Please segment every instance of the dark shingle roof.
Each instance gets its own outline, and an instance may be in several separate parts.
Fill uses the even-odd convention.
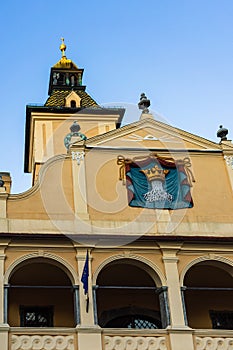
[[[48,98],[45,104],[45,106],[48,106],[61,107],[65,106],[65,99],[71,92],[72,91],[70,90],[53,90],[51,94]],[[98,105],[85,91],[81,90],[77,90],[71,90],[76,92],[75,93],[81,98],[80,104],[81,102],[81,107],[98,107]]]

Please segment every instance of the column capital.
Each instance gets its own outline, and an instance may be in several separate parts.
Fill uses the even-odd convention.
[[[2,258],[0,258],[0,259],[4,260],[5,258],[5,250],[8,246],[11,240],[9,239],[3,239],[1,243],[0,244],[0,256],[2,256]]]
[[[168,287],[166,286],[163,286],[159,287],[156,291],[156,293],[160,295],[160,294],[168,291]]]
[[[177,256],[166,255],[162,257],[163,262],[168,263],[177,263],[179,260]]]
[[[92,261],[91,250],[87,248],[83,249],[83,248],[80,249],[79,247],[75,247],[76,249],[76,260],[79,261],[85,261],[86,259],[87,249],[88,251],[88,260],[91,261]]]
[[[3,190],[2,189],[4,188],[0,188],[0,200],[6,200],[8,198],[9,194],[5,192],[7,191]]]
[[[163,255],[163,256],[168,255],[172,255],[176,256],[177,253],[181,250],[183,243],[179,242],[173,242],[175,243],[169,242],[167,243],[163,242],[162,243],[158,243],[158,245]]]

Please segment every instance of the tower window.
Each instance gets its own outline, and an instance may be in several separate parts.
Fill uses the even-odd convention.
[[[75,100],[71,100],[70,104],[71,108],[76,108],[76,101]]]

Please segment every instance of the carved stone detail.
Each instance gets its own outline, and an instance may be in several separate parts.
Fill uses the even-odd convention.
[[[196,350],[232,350],[233,348],[233,338],[229,338],[209,337],[196,337],[196,341],[195,339],[196,345]]]
[[[232,170],[233,168],[233,156],[224,156],[224,158],[228,166],[231,166]]]
[[[122,336],[106,336],[104,337],[105,343],[105,350],[167,350],[166,341],[165,337],[149,337],[141,336],[143,337]]]
[[[76,151],[72,151],[71,153],[73,161],[74,160],[76,160],[78,165],[80,165],[80,162],[84,160],[85,152],[83,151],[80,152]]]
[[[11,346],[10,350],[74,350],[74,336],[72,335],[67,336],[63,336],[59,335],[57,336],[43,335],[45,336],[37,335],[12,335],[11,342]]]

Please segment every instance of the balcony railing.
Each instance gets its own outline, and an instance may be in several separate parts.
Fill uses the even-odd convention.
[[[194,333],[194,346],[195,350],[232,350],[233,348],[233,330],[195,330]]]
[[[102,350],[114,350],[118,349],[123,350],[172,350],[170,339],[170,333],[175,334],[182,334],[186,338],[186,331],[188,339],[193,334],[193,344],[189,343],[187,350],[191,349],[198,350],[233,350],[233,330],[212,330],[208,329],[202,330],[193,330],[189,328],[185,329],[167,329],[158,329],[154,330],[150,329],[102,329],[100,336],[102,336]],[[8,350],[64,350],[74,350],[78,349],[78,342],[79,330],[72,328],[48,328],[44,329],[40,328],[15,328],[10,328],[9,337],[9,345]]]
[[[127,329],[123,330],[105,329],[103,332],[103,350],[113,350],[117,349],[126,350],[141,350],[139,349],[148,350],[152,349],[155,350],[170,350],[168,335],[166,330],[148,330],[146,329],[142,330],[138,330]]]
[[[10,332],[9,341],[9,350],[23,350],[21,349],[30,350],[45,350],[73,350],[77,349],[76,342],[77,344],[76,333],[74,329],[65,330],[60,328],[58,329],[47,329],[29,328],[12,328]]]

